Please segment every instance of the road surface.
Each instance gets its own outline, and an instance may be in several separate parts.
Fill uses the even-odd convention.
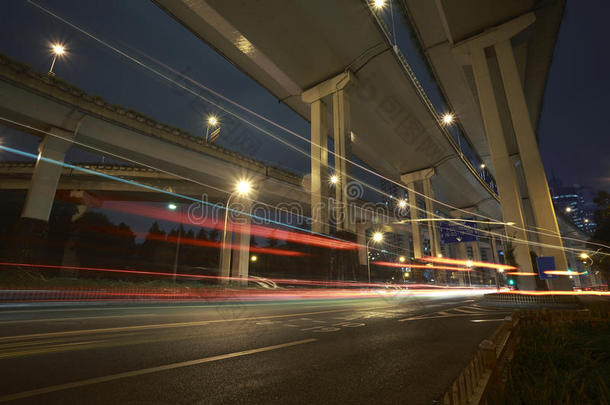
[[[506,310],[484,308],[472,297],[434,298],[384,296],[379,298],[251,303],[112,304],[0,307],[0,402],[42,404],[240,404],[315,404],[376,403],[430,404],[440,396],[475,353],[478,343],[490,334],[507,314]]]

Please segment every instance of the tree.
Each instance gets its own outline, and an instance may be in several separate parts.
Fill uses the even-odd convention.
[[[73,223],[73,230],[76,255],[81,266],[88,267],[125,268],[130,267],[135,251],[135,235],[127,225],[122,223],[117,226],[111,222],[105,214],[91,211],[84,214]]]
[[[591,240],[595,244],[590,244],[589,249],[598,252],[590,258],[593,260],[593,271],[600,271],[602,277],[607,285],[610,275],[610,249],[606,247],[601,247],[597,244],[610,245],[610,193],[603,191],[599,191],[593,200],[597,207],[594,213],[594,219],[597,225],[596,230]]]

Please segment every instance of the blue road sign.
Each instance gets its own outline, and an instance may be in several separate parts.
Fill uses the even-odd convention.
[[[454,222],[442,221],[439,226],[440,237],[443,244],[466,242],[473,242],[477,241],[478,233],[476,230],[470,228],[476,228],[476,222],[462,222],[463,225]]]
[[[546,257],[537,257],[536,260],[539,275],[540,279],[553,279],[559,277],[556,275],[550,275],[545,273],[545,271],[556,270],[555,260],[553,256]]]

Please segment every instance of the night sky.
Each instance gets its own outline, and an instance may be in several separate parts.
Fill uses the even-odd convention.
[[[218,108],[200,100],[129,61],[30,4],[20,0],[7,0],[2,3],[0,31],[0,52],[29,64],[34,70],[47,71],[50,64],[49,40],[65,42],[69,52],[69,57],[58,61],[55,70],[57,76],[111,102],[138,110],[162,122],[172,124],[196,134],[205,131],[204,119],[209,114],[219,114],[224,130],[218,143],[226,147],[301,174],[308,173],[308,160],[305,155],[221,112]],[[551,70],[539,128],[542,154],[547,171],[569,184],[576,183],[599,189],[610,190],[610,139],[606,125],[607,107],[603,101],[610,92],[610,82],[607,78],[608,63],[606,18],[610,9],[608,2],[600,0],[586,2],[570,0],[567,6]],[[308,136],[309,124],[270,95],[205,44],[147,0],[108,0],[101,2],[71,0],[55,1],[36,0],[42,5],[101,39],[142,60],[178,80],[179,76],[166,70],[154,61],[159,61],[301,135]],[[34,151],[37,139],[26,140],[6,129],[1,129],[5,144]],[[308,151],[308,144],[280,130],[272,129],[273,134],[302,151]],[[73,151],[68,160],[76,161],[101,159]],[[272,127],[241,111],[242,116],[267,129]],[[0,160],[12,160],[16,158],[3,153]],[[203,96],[216,99],[208,93],[197,89]]]
[[[548,177],[552,173],[566,184],[578,184],[590,187],[593,191],[602,190],[610,191],[610,131],[608,127],[609,110],[607,100],[610,90],[608,41],[609,37],[607,17],[610,12],[610,2],[603,0],[568,0],[551,68],[544,101],[539,129],[541,151]]]

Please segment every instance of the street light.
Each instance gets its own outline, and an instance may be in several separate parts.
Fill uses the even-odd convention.
[[[339,180],[337,175],[331,175],[330,179],[330,183],[333,184],[337,184]]]
[[[399,208],[403,209],[407,207],[407,201],[403,199],[402,201],[401,199],[398,203]]]
[[[48,73],[49,76],[54,76],[53,68],[58,57],[62,57],[65,53],[66,52],[65,48],[62,44],[56,43],[51,45],[51,50],[53,54],[53,57],[49,72]]]
[[[451,125],[454,121],[454,115],[450,113],[447,113],[443,115],[442,120],[443,124],[447,125]]]
[[[252,262],[256,262],[258,259],[256,255],[252,255],[250,258],[251,263]]]
[[[569,213],[572,212],[572,208],[570,207],[566,207],[565,210],[565,212]]]
[[[369,250],[370,242],[378,243],[382,241],[383,239],[383,234],[380,232],[374,232],[371,238],[367,241],[366,249],[367,263],[367,267],[368,281],[369,285],[371,283],[370,268],[370,263]]]
[[[247,196],[250,192],[252,188],[251,183],[246,180],[241,180],[236,184],[235,191],[229,195],[225,208],[225,216],[224,221],[222,241],[220,255],[219,265],[222,266],[223,264],[223,255],[226,249],[227,228],[229,207],[232,198],[237,194],[241,196]],[[226,260],[230,260],[230,256],[228,256]],[[222,267],[220,271],[222,274]]]
[[[480,166],[481,169],[484,169],[486,167],[485,163],[481,163]]]
[[[399,262],[402,263],[404,263],[406,261],[406,257],[404,256],[400,256],[399,258]]]
[[[385,6],[386,0],[374,0],[373,3],[374,7],[379,10]]]
[[[206,131],[206,142],[214,141],[220,130],[220,128],[219,128],[212,132],[211,136],[210,133],[210,129],[219,125],[219,122],[216,116],[210,115],[207,120]]]

